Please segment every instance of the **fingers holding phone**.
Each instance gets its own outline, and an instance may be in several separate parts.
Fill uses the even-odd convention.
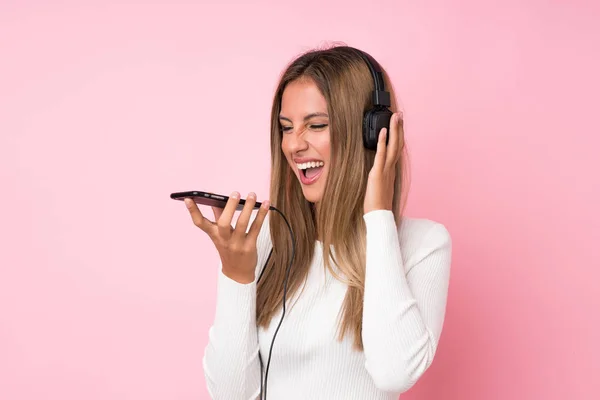
[[[194,201],[188,198],[185,198],[184,202],[191,216],[192,220],[195,225],[201,229],[210,236],[212,237],[212,232],[214,223],[203,216]]]
[[[256,244],[260,231],[270,207],[270,203],[267,199],[267,201],[263,201],[258,212],[247,234],[247,238]]]
[[[238,205],[240,196],[238,192],[233,192],[230,196],[221,214],[216,222],[217,228],[221,239],[228,241],[230,237],[234,230],[232,226],[232,222],[234,214]]]
[[[246,235],[247,229],[251,215],[253,209],[256,202],[256,193],[250,192],[246,200],[244,207],[237,221],[235,229],[233,233],[239,239],[243,239]]]
[[[223,209],[219,207],[213,206],[211,206],[212,211],[216,221],[219,219],[223,212]]]
[[[269,208],[268,200],[262,203],[254,220],[248,231],[251,215],[256,203],[256,196],[253,192],[248,195],[234,229],[232,225],[233,216],[240,201],[239,193],[234,192],[229,198],[223,208],[212,206],[215,217],[214,223],[203,216],[194,201],[188,198],[184,200],[195,225],[207,233],[215,245],[221,258],[223,273],[232,279],[242,283],[249,283],[254,280],[257,260],[257,238]]]

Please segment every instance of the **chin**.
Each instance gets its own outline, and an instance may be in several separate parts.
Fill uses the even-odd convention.
[[[322,196],[322,192],[323,191],[318,188],[307,188],[303,186],[302,188],[303,194],[306,200],[311,203],[317,203],[321,200]]]
[[[319,196],[309,195],[305,193],[304,192],[304,196],[307,201],[311,203],[315,204],[319,202],[320,198]]]

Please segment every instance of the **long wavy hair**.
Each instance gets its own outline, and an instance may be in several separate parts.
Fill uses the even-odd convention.
[[[365,62],[354,48],[346,46],[335,47],[316,49],[302,54],[290,63],[282,74],[273,99],[271,115],[271,166],[270,199],[287,217],[296,238],[296,254],[289,276],[287,299],[291,298],[303,285],[307,278],[317,238],[321,238],[324,264],[335,278],[347,284],[348,288],[338,320],[338,341],[348,334],[352,335],[354,348],[362,352],[362,320],[366,255],[366,229],[363,218],[365,192],[369,173],[374,161],[375,151],[365,149],[362,140],[362,123],[364,111],[372,106],[373,79]],[[314,82],[326,100],[328,106],[331,151],[329,170],[323,196],[318,205],[318,213],[314,212],[316,207],[304,197],[301,187],[281,148],[282,134],[279,117],[283,92],[288,84],[299,79],[309,79]],[[285,271],[290,262],[292,245],[287,226],[282,218],[269,218],[269,224],[273,250],[257,288],[257,324],[266,328],[282,305]],[[405,145],[396,169],[395,188],[393,198],[393,211],[396,223],[400,223],[407,186]],[[382,67],[386,88],[391,94],[391,111],[398,111],[396,97],[387,73]]]

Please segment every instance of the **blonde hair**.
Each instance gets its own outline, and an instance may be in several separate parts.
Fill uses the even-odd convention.
[[[272,103],[271,120],[271,167],[270,200],[288,219],[296,239],[296,251],[289,275],[287,300],[299,290],[307,277],[317,238],[322,238],[324,264],[335,278],[347,284],[348,288],[340,314],[338,339],[342,340],[346,334],[352,334],[354,348],[362,351],[362,315],[364,298],[366,230],[363,218],[365,192],[369,173],[374,161],[375,152],[364,148],[362,140],[362,123],[364,111],[372,106],[373,80],[366,63],[354,48],[344,46],[336,46],[331,48],[312,50],[301,55],[288,65],[282,74]],[[281,149],[282,136],[279,117],[283,92],[289,83],[299,79],[308,79],[315,83],[326,100],[328,106],[331,151],[329,170],[323,196],[316,214],[314,206],[305,199],[300,185]],[[272,217],[269,221],[273,252],[264,268],[264,273],[257,287],[257,324],[265,328],[282,305],[285,271],[291,259],[292,245],[287,226],[282,218]],[[406,184],[406,152],[402,151],[396,170],[395,188],[393,198],[393,211],[396,223],[400,223],[404,203]],[[391,96],[391,111],[398,111],[396,97],[386,72],[382,69],[385,85]],[[336,251],[333,255],[330,250],[331,244]]]

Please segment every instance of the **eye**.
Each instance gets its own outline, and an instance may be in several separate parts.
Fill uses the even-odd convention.
[[[321,130],[327,127],[329,125],[327,124],[313,124],[315,125],[310,125],[310,128],[316,130]]]
[[[280,129],[281,132],[285,132],[290,130],[293,128],[291,127],[281,126]]]

